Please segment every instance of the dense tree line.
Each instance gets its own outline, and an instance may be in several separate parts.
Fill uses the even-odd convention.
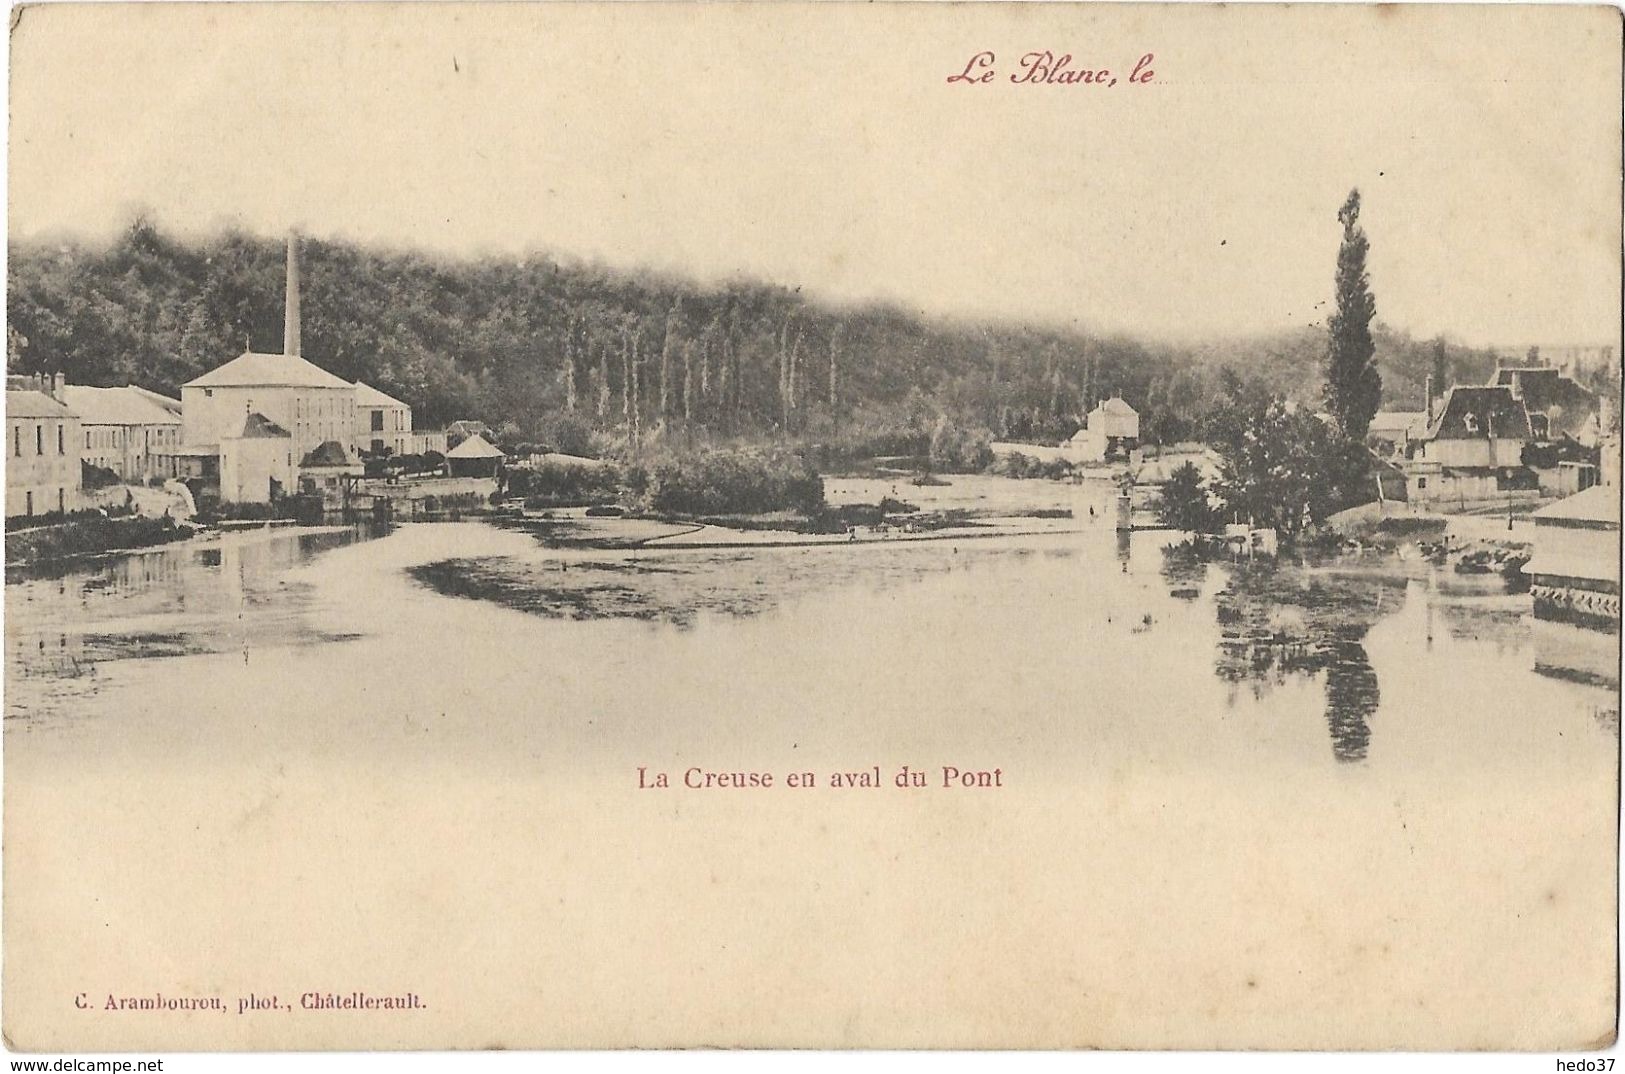
[[[955,322],[882,305],[847,307],[813,300],[785,287],[740,280],[718,285],[538,256],[455,260],[308,238],[303,244],[303,353],[342,377],[366,381],[412,405],[419,428],[477,416],[511,436],[574,449],[694,445],[773,438],[885,453],[926,452],[963,427],[1003,438],[1054,441],[1071,434],[1092,404],[1118,393],[1141,412],[1144,439],[1167,442],[1194,437],[1225,396],[1218,372],[1226,364],[1246,368],[1291,397],[1312,389],[1327,344],[1324,330],[1309,329],[1190,347],[1025,325]],[[105,385],[135,382],[167,393],[246,349],[280,351],[285,247],[281,240],[234,233],[183,241],[138,218],[111,244],[13,244],[10,250],[8,368],[14,372],[66,372],[70,382]],[[1421,378],[1441,360],[1462,379],[1484,380],[1494,361],[1486,354],[1414,341],[1376,325],[1372,331],[1389,403],[1419,410]]]

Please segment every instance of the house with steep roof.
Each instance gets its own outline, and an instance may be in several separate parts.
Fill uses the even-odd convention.
[[[1425,433],[1419,439],[1412,457],[1404,466],[1408,498],[1411,503],[1466,506],[1470,502],[1537,494],[1538,476],[1522,464],[1523,449],[1533,438],[1528,414],[1520,398],[1506,385],[1484,386],[1456,385],[1447,391]]]
[[[7,518],[77,510],[81,497],[81,467],[77,445],[80,437],[78,416],[60,398],[64,384],[59,375],[53,378],[8,378],[6,396],[7,452],[6,473],[6,512]]]
[[[168,399],[135,386],[103,387],[64,385],[64,401],[79,415],[81,434],[75,446],[83,462],[109,470],[126,481],[142,482],[159,473],[158,456],[170,454],[180,441],[180,401]]]

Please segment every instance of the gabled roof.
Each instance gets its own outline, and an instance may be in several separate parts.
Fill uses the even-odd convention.
[[[1514,396],[1509,386],[1469,386],[1457,385],[1447,391],[1439,412],[1426,434],[1426,439],[1487,439],[1491,435],[1500,438],[1529,440],[1532,435],[1527,411],[1521,401]]]
[[[468,419],[462,419],[451,422],[447,427],[447,434],[465,436],[482,434],[492,431],[483,421]]]
[[[446,453],[446,459],[480,459],[505,457],[503,452],[491,444],[478,434],[474,434]]]
[[[181,420],[177,414],[154,401],[150,394],[133,386],[111,387],[96,387],[80,385],[64,385],[63,392],[67,403],[80,417],[84,423],[98,425],[179,425]]]
[[[1120,416],[1138,416],[1137,412],[1120,397],[1115,397],[1102,401],[1095,409],[1109,415]]]
[[[8,389],[6,393],[6,417],[11,418],[63,418],[76,416],[70,408],[41,392],[32,390],[12,390]]]
[[[352,464],[344,447],[337,441],[329,440],[323,442],[302,459],[300,465],[305,468],[350,466]]]
[[[408,408],[408,405],[365,383],[358,381],[355,384],[357,405],[365,407],[391,407]]]
[[[242,355],[209,372],[186,383],[183,387],[199,387],[284,386],[353,389],[350,383],[299,356],[244,351]]]
[[[258,412],[252,412],[247,415],[242,432],[238,435],[242,438],[287,438],[291,435],[285,430]]]

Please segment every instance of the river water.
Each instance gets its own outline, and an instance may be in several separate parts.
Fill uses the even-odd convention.
[[[6,973],[8,1025],[52,1025],[76,992],[413,990],[429,1004],[412,1018],[91,1014],[41,1045],[184,1048],[197,1041],[246,1047],[623,1044],[1257,1046],[1578,1046],[1612,1026],[1619,714],[1616,637],[1531,620],[1526,597],[1416,561],[1357,556],[1318,566],[1167,565],[1162,532],[1114,533],[1107,485],[955,478],[949,487],[897,490],[924,508],[1071,509],[1072,519],[1022,518],[1022,535],[822,547],[599,550],[559,547],[543,533],[473,522],[219,538],[6,586]],[[684,789],[689,771],[774,774],[769,789]],[[831,480],[832,499],[872,502],[892,490],[884,481]],[[992,776],[998,787],[942,786],[944,767]],[[879,771],[882,787],[829,787],[831,776]],[[926,788],[895,785],[900,767],[925,774]],[[786,787],[789,774],[811,773],[819,787]]]

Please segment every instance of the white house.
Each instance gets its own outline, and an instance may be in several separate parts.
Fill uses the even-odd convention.
[[[1102,461],[1119,450],[1125,454],[1139,445],[1139,414],[1118,396],[1099,403],[1086,417],[1085,426],[1062,446],[1067,457],[1084,461]]]

